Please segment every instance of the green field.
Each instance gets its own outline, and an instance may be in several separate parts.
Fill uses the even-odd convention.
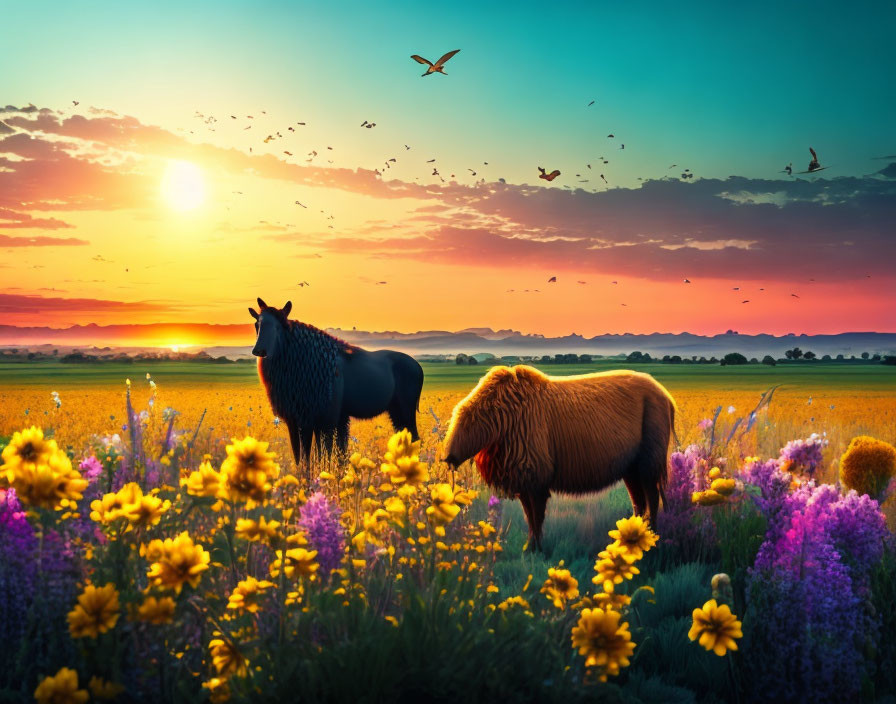
[[[841,391],[854,390],[896,392],[896,368],[877,364],[809,363],[785,364],[774,367],[763,365],[726,366],[714,365],[630,364],[606,361],[589,364],[536,364],[538,368],[548,374],[565,375],[627,368],[648,373],[670,388],[737,390],[760,390],[778,384],[818,391],[822,388]],[[0,386],[94,386],[119,385],[128,376],[136,381],[149,372],[157,382],[168,386],[228,384],[259,384],[255,364],[216,364],[193,362],[142,362],[131,363],[65,364],[57,362],[0,363]],[[425,374],[427,391],[460,391],[471,388],[487,369],[487,365],[465,365],[426,362],[422,364]]]

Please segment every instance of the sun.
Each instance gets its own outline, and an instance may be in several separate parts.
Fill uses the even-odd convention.
[[[165,170],[161,184],[161,194],[163,199],[172,209],[180,211],[192,210],[200,206],[205,200],[205,182],[201,169],[191,162],[175,160],[170,160]]]

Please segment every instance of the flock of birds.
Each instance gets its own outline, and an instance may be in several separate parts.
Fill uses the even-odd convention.
[[[443,54],[435,63],[417,54],[411,55],[411,59],[427,67],[422,77],[438,74],[447,75],[444,70],[445,64],[461,51],[457,49]],[[832,167],[821,165],[815,150],[810,146],[811,159],[805,171],[794,172],[792,161],[779,173],[785,173],[789,176],[815,173]],[[537,166],[538,178],[551,183],[561,175],[561,171],[555,168],[550,171],[541,166]],[[196,111],[194,117],[203,123],[209,131],[215,132],[218,118]],[[383,165],[373,170],[379,178],[399,160],[393,156],[384,160]],[[266,145],[286,137],[280,130],[274,130],[261,139],[262,143]],[[436,158],[424,160],[426,164],[433,165],[431,175],[437,177],[444,183],[445,179],[436,164]],[[286,133],[296,133],[296,128],[308,126],[306,121],[298,121],[285,127]],[[242,130],[249,131],[256,126],[254,115],[246,115],[244,119],[252,121],[243,125]],[[679,175],[682,180],[692,180],[695,175],[690,168],[684,168]],[[320,154],[313,149],[306,154],[305,163],[313,163]],[[372,129],[378,126],[376,122],[365,119],[359,124],[362,129]],[[507,289],[507,292],[540,293],[540,289]],[[589,183],[591,179],[583,178],[583,173],[576,173],[577,183]],[[282,154],[293,159],[296,155],[295,152],[283,148]],[[605,166],[610,163],[609,159],[601,155],[597,161]],[[320,210],[327,220],[334,220],[336,215]],[[466,170],[475,178],[479,172],[469,166]],[[610,185],[604,173],[598,173],[604,184]],[[548,284],[556,284],[558,280],[556,276],[551,276],[548,280]],[[306,210],[308,206],[296,199],[295,204]],[[307,281],[301,281],[296,286],[301,287],[311,286]],[[876,159],[896,159],[896,155],[887,155]],[[388,281],[374,281],[374,285],[386,285]],[[577,279],[577,285],[587,285],[587,281]],[[615,133],[609,133],[606,139],[616,139]],[[325,152],[334,152],[333,146],[326,146]],[[596,100],[592,99],[586,107],[595,106]],[[621,142],[618,151],[625,151],[625,144]],[[231,120],[235,121],[241,119],[236,115],[230,115]],[[411,151],[411,146],[403,144],[405,151]],[[801,297],[795,293],[789,295],[797,300]],[[677,163],[668,166],[669,170],[677,168]],[[592,163],[586,163],[586,169],[592,170]],[[749,304],[751,299],[743,299],[742,304]],[[328,158],[326,163],[333,164],[335,160]],[[685,278],[682,283],[691,284],[690,280]],[[506,183],[505,179],[499,177],[498,182]],[[72,100],[74,106],[79,105],[79,101]],[[740,291],[741,287],[733,287],[733,291]],[[242,191],[233,191],[234,194],[242,195]],[[260,110],[260,115],[267,115],[266,111]],[[610,283],[618,286],[618,281],[614,280]],[[328,224],[328,229],[334,229],[334,225]],[[486,179],[482,178],[477,183],[484,183]],[[253,154],[253,147],[249,146],[249,152]],[[450,178],[456,178],[455,174],[451,173]],[[195,130],[189,130],[189,134],[194,134]],[[488,166],[489,162],[483,162],[483,166]],[[320,258],[319,254],[313,256]],[[626,303],[620,305],[626,307]]]

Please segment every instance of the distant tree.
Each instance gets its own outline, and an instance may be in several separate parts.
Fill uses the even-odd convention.
[[[626,361],[635,363],[642,362],[646,361],[650,359],[649,355],[645,355],[645,354],[639,351],[633,351],[626,357]]]
[[[762,360],[762,364],[768,365],[770,366],[774,366],[776,365],[776,361],[772,356],[768,355],[766,355]]]
[[[883,358],[881,363],[885,365],[896,366],[896,355],[885,355]]]
[[[827,354],[826,354],[820,359],[823,361],[832,361],[831,355]]]
[[[578,359],[579,363],[591,364],[592,360],[592,356],[589,354],[581,354]]]
[[[791,350],[787,350],[784,355],[789,359],[796,360],[800,359],[803,355],[802,351],[799,347],[795,347]]]
[[[713,364],[717,363],[720,361],[718,359],[713,356],[708,360],[708,363]]]
[[[755,357],[749,359],[750,364],[758,364],[759,362],[759,360]]]
[[[747,364],[747,358],[742,354],[733,352],[725,355],[722,359],[720,363],[722,366],[731,365],[740,365]]]
[[[838,361],[842,361],[844,360],[844,356],[843,354],[839,354],[836,356],[836,360]]]
[[[467,364],[470,365],[477,365],[478,361],[474,356],[470,356],[467,360]]]
[[[861,353],[861,358],[864,360],[868,360],[870,356],[870,354],[866,351]]]
[[[457,365],[468,364],[467,359],[468,359],[467,355],[463,354],[464,353],[460,353],[456,355],[455,361]]]
[[[881,357],[882,356],[878,353],[877,353],[872,356],[872,361],[880,361]]]
[[[816,359],[816,355],[814,352],[810,351],[806,351],[803,356],[805,360],[812,360]]]

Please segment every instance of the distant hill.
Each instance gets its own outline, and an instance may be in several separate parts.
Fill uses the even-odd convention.
[[[417,355],[442,355],[491,353],[497,356],[569,353],[604,355],[627,354],[636,350],[656,356],[670,355],[720,357],[729,352],[740,352],[749,358],[770,355],[783,358],[785,351],[796,346],[813,352],[819,357],[825,355],[896,354],[896,333],[852,332],[823,335],[748,335],[731,332],[710,336],[689,333],[605,334],[588,338],[577,334],[555,337],[486,328],[469,328],[455,332],[438,330],[407,333],[393,331],[371,332],[335,328],[327,331],[349,342],[372,349],[391,348]],[[193,324],[159,324],[143,325],[77,326],[61,329],[0,325],[0,346],[6,347],[47,345],[70,349],[90,347],[142,350],[177,345],[192,351],[205,350],[210,356],[248,357],[254,340],[252,323],[225,325]]]

